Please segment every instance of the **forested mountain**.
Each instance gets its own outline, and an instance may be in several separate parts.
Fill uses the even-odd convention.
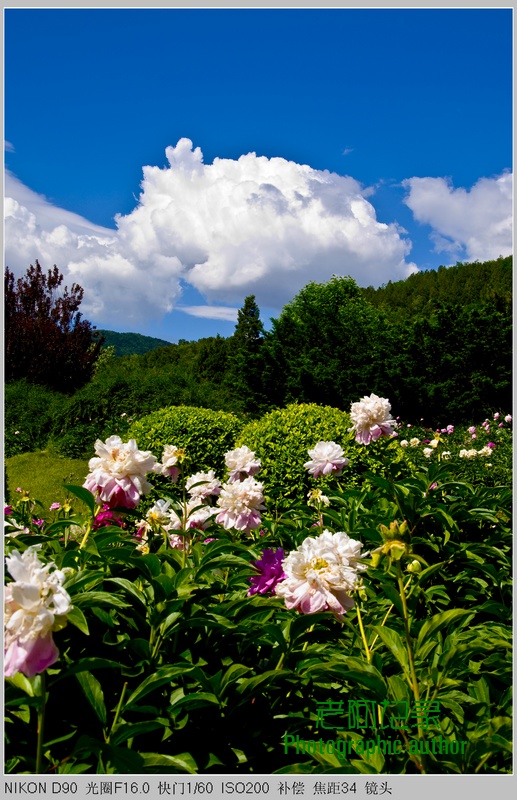
[[[368,301],[378,308],[388,311],[403,312],[410,315],[424,311],[437,300],[467,306],[497,299],[506,304],[511,304],[512,296],[512,256],[485,262],[459,263],[455,266],[447,267],[442,266],[435,270],[422,271],[397,282],[391,282],[377,289],[370,287],[361,290]]]
[[[122,356],[135,354],[140,355],[153,350],[157,348],[170,345],[168,341],[135,333],[121,333],[107,330],[97,329],[95,332],[96,338],[104,337],[103,347],[115,346],[115,356]]]

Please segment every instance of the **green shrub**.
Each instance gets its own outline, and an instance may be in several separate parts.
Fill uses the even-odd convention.
[[[26,379],[6,384],[5,389],[5,417],[4,442],[5,456],[8,457],[42,448],[46,445],[52,426],[52,418],[66,403],[66,396],[42,386],[30,384]]]
[[[133,423],[126,436],[136,439],[138,446],[141,450],[149,450],[160,459],[165,445],[174,445],[185,449],[190,473],[213,468],[219,476],[224,476],[225,469],[224,454],[234,448],[235,439],[244,424],[237,416],[224,412],[188,406],[173,406],[158,410]]]
[[[265,492],[269,499],[278,504],[282,504],[282,500],[293,499],[303,500],[314,481],[302,465],[309,460],[308,450],[313,448],[318,441],[334,441],[342,446],[348,458],[348,449],[354,437],[348,430],[352,424],[347,413],[332,407],[313,404],[291,404],[285,408],[272,411],[245,426],[238,437],[237,446],[246,445],[262,460],[262,465],[258,478],[264,484]],[[330,479],[318,480],[318,486],[324,487]]]

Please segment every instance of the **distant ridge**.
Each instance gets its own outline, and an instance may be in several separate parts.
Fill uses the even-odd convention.
[[[115,355],[117,356],[134,355],[132,354],[140,355],[158,348],[170,346],[172,343],[168,341],[131,332],[127,333],[122,333],[100,329],[96,329],[95,333],[105,338],[104,347],[115,346]]]

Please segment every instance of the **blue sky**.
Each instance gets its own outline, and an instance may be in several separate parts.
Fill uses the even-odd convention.
[[[236,312],[247,294],[255,294],[266,322],[310,280],[327,280],[334,274],[352,275],[360,285],[378,285],[408,276],[412,271],[509,254],[511,248],[512,146],[512,9],[236,9],[5,9],[6,263],[19,275],[37,258],[45,269],[57,263],[69,284],[76,280],[85,290],[83,312],[97,327],[145,333],[172,341],[233,332]]]

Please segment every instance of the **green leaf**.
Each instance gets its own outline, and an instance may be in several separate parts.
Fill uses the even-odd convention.
[[[387,692],[387,686],[380,672],[371,664],[366,663],[359,658],[351,657],[346,658],[346,667],[342,674],[351,682],[356,682],[372,690],[379,699],[385,699]]]
[[[87,635],[89,635],[89,630],[87,622],[85,617],[79,607],[73,606],[67,614],[66,617],[68,621],[80,630]]]
[[[384,626],[376,625],[373,628],[379,636],[403,669],[408,680],[409,678],[409,664],[407,651],[406,647],[399,634],[395,631]]]
[[[119,608],[127,608],[131,606],[116,595],[101,591],[94,591],[92,592],[82,592],[74,596],[74,605],[84,608],[99,606],[105,606]]]
[[[105,708],[104,696],[100,682],[88,671],[82,671],[75,674],[82,690],[91,706],[102,724],[106,725],[107,719],[106,706]]]
[[[184,753],[174,756],[164,754],[152,753],[140,753],[144,766],[148,768],[160,766],[164,767],[175,768],[180,772],[186,772],[192,774],[198,774],[198,768],[196,763],[190,753]]]
[[[439,630],[448,625],[452,622],[459,619],[470,615],[475,616],[472,611],[461,609],[451,609],[435,615],[430,619],[424,622],[419,632],[416,647],[418,652],[427,638],[434,634]]]
[[[141,603],[145,607],[147,607],[147,601],[144,594],[136,587],[134,583],[124,578],[108,578],[107,582],[116,584],[126,590],[130,595]]]
[[[110,738],[113,745],[118,745],[128,740],[144,733],[147,733],[167,726],[166,721],[155,721],[151,720],[130,724],[123,724],[116,728],[115,732]]]
[[[80,499],[88,508],[93,516],[95,512],[96,503],[94,497],[91,492],[86,489],[82,487],[71,485],[64,485],[63,488],[67,490]]]
[[[125,704],[126,709],[133,705],[144,696],[163,685],[171,682],[174,678],[191,672],[196,668],[192,666],[186,665],[167,666],[161,667],[152,675],[146,678],[129,697]]]

